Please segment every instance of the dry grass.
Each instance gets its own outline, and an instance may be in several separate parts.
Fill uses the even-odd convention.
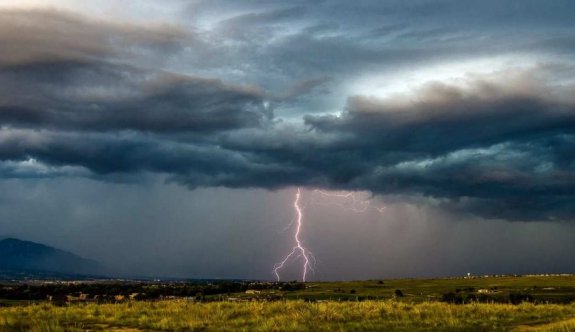
[[[537,326],[543,331],[571,331],[575,326],[575,305],[535,305],[526,303],[517,306],[504,304],[480,304],[456,305],[434,302],[413,304],[385,301],[306,303],[298,301],[276,302],[228,303],[224,302],[203,304],[183,301],[164,301],[160,302],[135,302],[119,304],[92,304],[58,307],[47,304],[0,308],[0,331],[68,331],[99,330],[133,331],[142,330],[165,331],[324,331],[344,330],[365,331],[381,330],[392,331],[482,331],[528,329]]]
[[[542,324],[537,326],[527,327],[521,327],[516,330],[521,331],[545,332],[562,332],[575,331],[575,317],[570,319],[564,320],[546,324]]]

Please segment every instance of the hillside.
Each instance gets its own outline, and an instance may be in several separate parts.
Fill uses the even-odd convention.
[[[7,238],[0,241],[0,271],[13,271],[11,272],[28,271],[73,274],[98,274],[103,272],[103,267],[95,261],[83,258],[72,253],[34,242],[20,240],[13,238]]]

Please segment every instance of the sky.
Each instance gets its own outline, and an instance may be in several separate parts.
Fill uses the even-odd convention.
[[[241,278],[274,279],[273,267],[296,245],[295,194],[301,187],[303,216],[299,240],[316,259],[308,280],[341,280],[513,273],[575,273],[573,260],[575,228],[575,39],[574,2],[570,0],[476,1],[436,0],[279,1],[273,0],[84,0],[0,0],[0,234],[44,243],[98,260],[123,274],[199,278]],[[283,280],[302,279],[302,258],[295,255],[280,272]],[[365,212],[351,211],[352,200],[335,196],[353,194]]]

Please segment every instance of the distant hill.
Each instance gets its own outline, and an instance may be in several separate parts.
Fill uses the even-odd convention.
[[[38,243],[11,238],[0,240],[0,271],[21,272],[34,272],[54,274],[95,275],[104,273],[104,268],[98,262],[80,257],[72,253],[61,250]]]

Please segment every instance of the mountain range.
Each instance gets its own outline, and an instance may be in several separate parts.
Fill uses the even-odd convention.
[[[5,275],[23,275],[23,273],[29,273],[49,275],[58,275],[62,274],[73,275],[100,275],[104,273],[106,269],[99,263],[93,260],[87,259],[66,251],[54,248],[43,244],[12,238],[0,239],[0,271]]]

